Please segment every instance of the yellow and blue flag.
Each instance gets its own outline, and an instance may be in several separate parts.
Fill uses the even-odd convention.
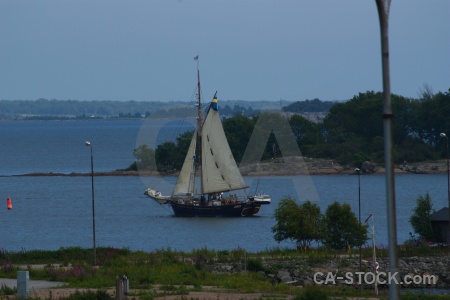
[[[217,111],[218,109],[218,102],[216,94],[217,96],[217,92],[216,92],[211,102],[211,106],[213,110]]]

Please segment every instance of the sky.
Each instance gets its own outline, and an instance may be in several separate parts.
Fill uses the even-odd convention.
[[[321,100],[346,100],[366,91],[382,91],[381,49],[379,20],[375,0],[88,0],[0,0],[0,100],[34,100],[39,98],[65,100],[86,100],[191,101],[195,95],[197,76],[197,62],[193,58],[198,55],[202,90],[202,97],[210,99],[217,90],[219,100],[278,100],[295,101],[317,98]],[[417,99],[426,86],[434,92],[447,92],[450,87],[450,0],[392,0],[389,18],[391,93]]]

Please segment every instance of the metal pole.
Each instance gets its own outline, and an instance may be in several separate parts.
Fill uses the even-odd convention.
[[[447,182],[448,188],[447,186],[448,194],[448,215],[449,219],[448,230],[447,244],[450,249],[450,174],[449,155],[449,145],[448,138],[446,135],[446,145],[447,163]]]
[[[398,267],[397,246],[396,206],[395,203],[395,188],[393,162],[393,140],[392,136],[393,126],[393,115],[391,105],[390,72],[389,65],[389,45],[388,22],[389,11],[391,0],[376,0],[380,24],[382,61],[383,94],[384,98],[383,111],[384,144],[385,156],[386,182],[387,213],[388,243],[389,265],[389,270],[390,274],[397,274]],[[399,286],[392,281],[389,285],[389,299],[393,300],[400,299]],[[399,278],[396,278],[399,283]]]
[[[447,244],[450,249],[450,175],[449,156],[449,147],[448,138],[444,133],[444,135],[446,139],[446,146],[447,164],[447,178],[448,206],[448,213],[449,221],[448,219],[449,224],[448,225],[448,229]]]
[[[449,145],[448,136],[444,133],[440,133],[440,137],[445,138],[446,140],[446,146],[447,166],[447,182],[448,202],[448,215],[449,219],[447,240],[447,244],[450,249],[450,173],[449,154]]]
[[[376,260],[376,248],[374,234],[374,221],[373,214],[370,214],[365,221],[365,224],[368,224],[369,219],[372,217],[372,254],[374,274],[378,274],[378,264]],[[374,289],[377,296],[378,294],[377,279],[374,282]]]
[[[90,147],[91,153],[91,176],[92,196],[92,209],[93,229],[93,240],[94,260],[94,265],[97,265],[96,254],[96,239],[95,220],[95,209],[94,190],[94,178],[93,159],[92,146]]]
[[[360,193],[360,171],[362,171],[358,168],[356,168],[355,171],[357,172],[358,176],[358,212],[359,224],[361,227],[361,212]],[[362,272],[362,257],[361,259],[362,253],[362,246],[363,245],[359,244],[359,272]],[[362,283],[360,283],[360,292],[362,292]]]
[[[446,146],[447,164],[447,182],[448,188],[447,186],[448,194],[448,210],[449,218],[448,231],[447,244],[450,249],[450,174],[449,155],[449,145],[448,138],[445,134],[446,142]]]
[[[374,218],[372,214],[372,237],[373,255],[373,261],[375,266],[378,266],[376,258],[376,247],[374,233]],[[375,280],[374,285],[374,287],[376,295],[378,295],[378,291],[377,280]],[[378,270],[376,269],[375,268],[375,273],[378,274]]]
[[[90,142],[89,141],[85,141],[85,145],[89,147],[90,147],[91,168],[91,181],[92,201],[92,209],[93,239],[94,265],[97,265],[96,254],[96,239],[95,220],[95,212],[94,183],[94,177],[93,158],[93,148]]]

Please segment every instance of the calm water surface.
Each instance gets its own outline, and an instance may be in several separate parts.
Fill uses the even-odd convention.
[[[26,177],[13,175],[35,172],[90,172],[90,154],[83,140],[90,140],[94,146],[94,164],[96,170],[109,171],[126,167],[133,162],[133,149],[144,140],[143,132],[154,132],[153,136],[148,139],[150,144],[176,137],[181,128],[187,126],[178,122],[151,124],[140,121],[87,121],[53,122],[0,122],[0,214],[0,248],[8,250],[54,249],[71,246],[92,247],[91,177]],[[252,252],[275,247],[293,247],[292,243],[286,242],[279,244],[274,241],[271,227],[275,225],[274,210],[282,197],[291,196],[301,201],[307,200],[302,192],[296,189],[297,182],[304,182],[303,177],[246,177],[249,193],[253,193],[259,179],[258,190],[272,194],[272,205],[263,206],[258,216],[250,218],[174,218],[169,208],[158,204],[142,194],[149,184],[169,194],[176,178],[132,177],[106,177],[95,177],[96,239],[99,246],[125,247],[134,250],[150,251],[169,247],[185,251],[206,247],[212,249],[232,249],[240,247]],[[408,221],[418,196],[429,193],[437,210],[447,205],[447,175],[399,175],[395,177],[396,187],[398,241],[405,242],[412,230]],[[369,214],[374,213],[376,243],[380,247],[386,247],[387,238],[385,192],[385,177],[381,175],[361,176],[361,218],[363,222]],[[315,200],[323,212],[332,201],[349,203],[357,215],[358,209],[358,177],[349,175],[311,176],[312,185],[319,197]],[[6,210],[6,199],[9,195],[13,200],[13,210]]]

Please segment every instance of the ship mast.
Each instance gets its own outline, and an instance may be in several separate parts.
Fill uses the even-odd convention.
[[[202,173],[202,144],[201,140],[202,132],[202,112],[201,97],[200,76],[198,60],[198,55],[197,57],[197,76],[198,80],[197,87],[198,91],[197,92],[197,105],[198,109],[197,124],[197,133],[199,141],[200,141],[199,146],[199,155],[200,177],[200,183],[201,181],[200,190],[200,194],[203,195],[203,190],[204,190],[203,186]]]

